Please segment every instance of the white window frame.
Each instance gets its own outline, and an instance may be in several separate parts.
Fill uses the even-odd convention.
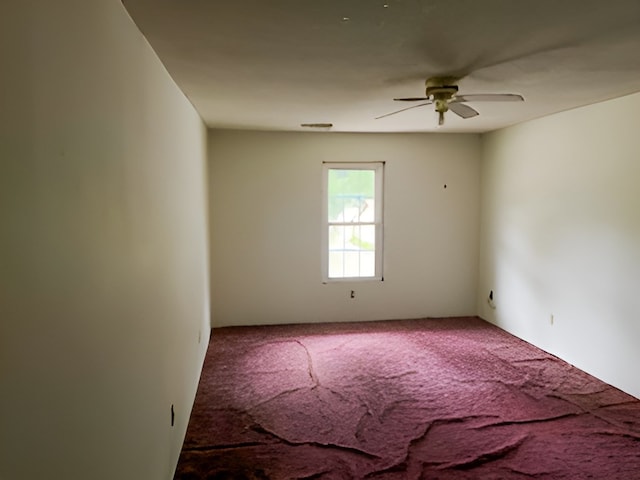
[[[384,225],[383,221],[384,215],[384,161],[379,162],[323,162],[322,175],[322,232],[321,241],[322,249],[321,254],[322,268],[321,268],[323,283],[327,283],[351,281],[383,281],[383,233]],[[373,170],[375,174],[375,216],[374,220],[375,230],[375,276],[337,277],[328,277],[329,261],[329,225],[337,225],[328,221],[328,185],[329,171],[337,169],[352,170]]]

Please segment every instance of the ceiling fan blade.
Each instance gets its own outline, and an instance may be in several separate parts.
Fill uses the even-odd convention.
[[[399,113],[410,109],[417,108],[423,106],[433,104],[431,103],[433,102],[429,101],[424,103],[404,108],[396,111],[381,115],[382,116],[375,117],[376,120],[379,119]]]
[[[487,101],[501,102],[516,101],[524,101],[524,99],[521,95],[515,94],[472,94],[468,95],[456,95],[449,103],[470,102],[474,102],[478,101],[482,102]]]
[[[464,119],[473,117],[479,115],[479,112],[465,104],[461,103],[449,103],[449,109]]]
[[[408,97],[404,98],[395,98],[392,100],[397,101],[405,101],[409,102],[418,101],[422,101],[429,100],[429,97]]]

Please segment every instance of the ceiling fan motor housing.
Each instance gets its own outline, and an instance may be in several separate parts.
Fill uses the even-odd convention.
[[[435,110],[438,112],[443,113],[449,110],[448,103],[457,92],[459,88],[454,84],[459,80],[455,77],[432,77],[426,80],[426,95],[428,98],[432,98],[435,105]]]

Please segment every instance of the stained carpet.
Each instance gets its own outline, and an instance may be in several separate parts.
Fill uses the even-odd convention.
[[[175,480],[205,479],[391,479],[640,479],[640,401],[477,318],[457,318],[339,324],[222,328],[213,331]]]

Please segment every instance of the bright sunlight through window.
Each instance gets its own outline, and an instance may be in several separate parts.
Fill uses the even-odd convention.
[[[373,279],[382,280],[382,204],[383,162],[377,163],[325,163],[323,167],[324,172],[324,218],[325,224],[323,228],[323,275],[325,281],[344,279]]]

